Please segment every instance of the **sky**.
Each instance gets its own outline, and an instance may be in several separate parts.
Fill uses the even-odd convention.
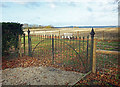
[[[16,22],[24,24],[24,23],[31,24],[36,24],[46,26],[46,25],[50,25],[58,27],[67,26],[117,26],[118,24],[118,0],[1,0],[0,3],[0,14],[1,18],[0,21],[5,22]]]

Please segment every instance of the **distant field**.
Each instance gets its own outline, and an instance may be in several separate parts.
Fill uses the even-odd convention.
[[[45,35],[43,34],[49,35],[54,34],[55,35],[59,35],[59,31],[60,31],[60,35],[63,35],[65,33],[72,33],[76,36],[77,35],[77,31],[79,31],[79,35],[82,36],[86,36],[90,33],[91,29],[92,28],[47,28],[49,29],[45,28],[41,28],[43,29],[30,29],[31,33],[29,34],[36,34]],[[102,38],[104,34],[104,38],[107,39],[113,39],[117,40],[118,38],[118,33],[119,29],[117,28],[94,28],[96,35],[95,33],[95,37],[100,38],[98,39],[102,39]],[[27,34],[27,29],[24,29],[26,36]]]

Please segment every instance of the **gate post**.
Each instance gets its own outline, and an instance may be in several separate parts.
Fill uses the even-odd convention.
[[[93,51],[93,59],[92,72],[95,73],[96,73],[96,38],[94,38],[94,42]]]
[[[54,65],[54,36],[52,34],[52,62]]]
[[[24,56],[26,54],[25,51],[26,51],[25,48],[25,34],[24,32],[23,37],[24,41],[23,39],[24,43]]]
[[[30,30],[28,28],[28,55],[31,56],[31,41],[30,34]]]
[[[93,49],[94,41],[94,37],[95,33],[93,27],[90,34],[91,34],[91,46],[90,59],[90,70],[92,70],[93,60]]]
[[[19,35],[19,56],[22,57],[21,48],[21,35]]]

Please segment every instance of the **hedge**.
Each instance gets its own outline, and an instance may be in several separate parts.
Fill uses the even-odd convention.
[[[13,47],[16,49],[17,49],[18,45],[18,36],[23,34],[22,25],[23,24],[18,23],[6,22],[2,22],[2,55],[5,55],[5,53],[9,53],[9,49]]]

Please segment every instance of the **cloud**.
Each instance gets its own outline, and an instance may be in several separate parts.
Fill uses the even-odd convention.
[[[116,13],[118,12],[117,9],[118,9],[117,6],[118,6],[117,3],[119,1],[115,0],[3,0],[3,2],[9,1],[18,4],[14,6],[22,6],[22,5],[28,7],[26,8],[31,8],[25,11],[23,9],[24,13],[26,13],[30,11],[32,13],[29,13],[29,19],[32,15],[32,17],[35,17],[39,15],[35,13],[38,12],[40,17],[40,18],[38,17],[35,19],[34,20],[32,19],[29,21],[26,22],[37,23],[41,23],[45,24],[50,23],[56,24],[54,23],[69,24],[84,24],[88,25],[93,24],[98,24],[98,25],[102,23],[105,24],[113,24],[117,23],[114,21],[117,20]],[[40,5],[40,8],[34,10],[33,9],[39,7]],[[44,4],[41,2],[45,2]],[[50,8],[54,8],[51,10]],[[55,7],[55,10],[53,10],[54,9]],[[108,22],[110,21],[111,23]],[[6,3],[5,5],[7,5]],[[19,3],[20,5],[18,5]],[[18,7],[17,9],[19,9]],[[21,15],[20,16],[21,18]],[[113,23],[114,22],[116,23]]]
[[[25,4],[23,5],[30,8],[32,8],[32,9],[40,6],[40,3],[36,2],[28,2]]]
[[[94,11],[91,9],[93,8],[88,7],[87,6],[87,10],[90,12]]]
[[[10,6],[4,3],[0,3],[0,7],[5,8],[11,7]]]
[[[112,1],[117,2],[120,0],[2,0],[2,2],[114,2]]]
[[[50,2],[50,6],[51,8],[55,8],[57,6],[55,4],[51,3]]]

